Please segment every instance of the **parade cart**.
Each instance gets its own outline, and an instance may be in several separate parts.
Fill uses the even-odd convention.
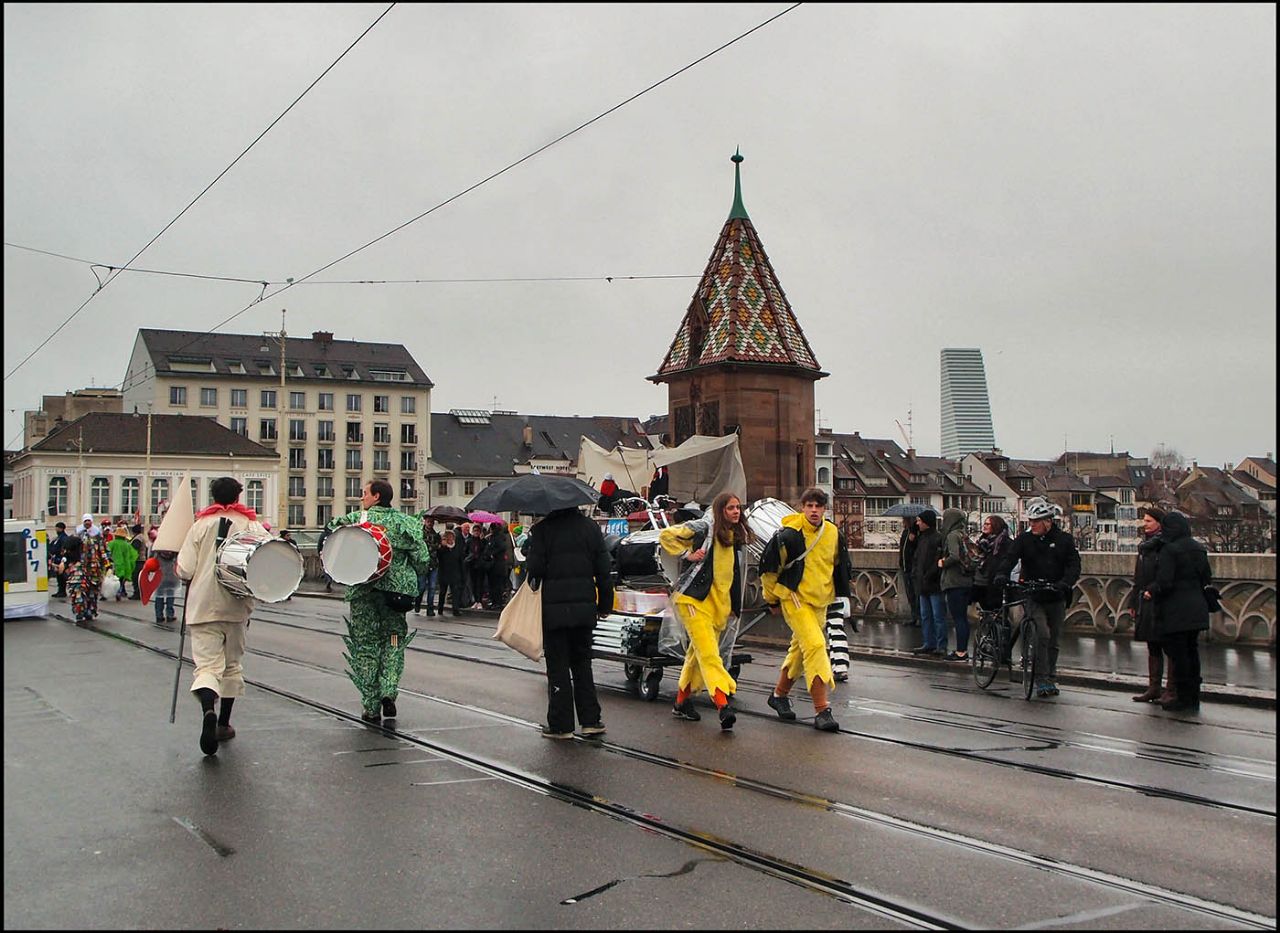
[[[621,662],[627,682],[635,687],[642,698],[648,701],[656,700],[665,669],[674,666],[678,668],[684,663],[684,656],[665,653],[660,646],[663,612],[644,613],[616,610],[605,618],[598,620],[593,636],[592,655],[594,659]],[[727,666],[730,676],[737,678],[743,665],[753,661],[752,654],[739,651],[735,645]],[[760,613],[746,627],[753,625],[766,613]]]

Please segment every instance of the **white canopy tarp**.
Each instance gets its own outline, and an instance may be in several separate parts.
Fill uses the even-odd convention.
[[[619,487],[641,494],[653,475],[654,467],[650,460],[653,451],[642,448],[629,448],[617,447],[611,450],[602,447],[585,436],[581,436],[577,468],[577,478],[598,489],[605,474],[610,472]]]
[[[668,495],[680,502],[696,501],[705,507],[721,492],[731,492],[745,502],[746,488],[745,472],[740,454],[737,434],[720,437],[694,435],[678,446],[652,452],[650,459],[654,467],[667,466],[669,481]]]

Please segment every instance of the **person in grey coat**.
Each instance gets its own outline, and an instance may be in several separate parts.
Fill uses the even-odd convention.
[[[969,625],[967,613],[974,580],[972,559],[970,555],[966,513],[956,507],[944,510],[941,526],[942,547],[939,553],[938,565],[941,570],[940,586],[956,632],[956,647],[946,658],[953,661],[968,661],[967,647],[969,635]]]
[[[1165,515],[1161,535],[1164,541],[1157,558],[1155,581],[1143,592],[1143,598],[1153,600],[1155,607],[1155,632],[1173,662],[1176,697],[1160,704],[1164,710],[1195,710],[1199,708],[1201,679],[1197,640],[1200,632],[1210,629],[1209,602],[1205,590],[1213,584],[1206,548],[1193,538],[1187,516],[1173,510]]]

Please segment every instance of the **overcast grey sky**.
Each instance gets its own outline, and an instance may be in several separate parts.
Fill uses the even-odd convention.
[[[662,361],[733,201],[732,151],[742,146],[744,202],[827,378],[816,385],[822,422],[838,431],[890,438],[912,410],[916,448],[939,452],[939,349],[979,345],[984,351],[998,445],[1016,457],[1055,457],[1063,448],[1150,451],[1160,441],[1211,464],[1276,450],[1276,21],[1275,6],[1072,6],[805,5],[482,187],[316,277],[320,280],[595,277],[595,281],[297,286],[249,310],[222,329],[246,334],[278,329],[284,306],[289,333],[404,343],[435,381],[432,409],[497,406],[526,413],[648,415],[666,410],[666,390],[646,381]],[[230,172],[134,264],[138,268],[278,281],[303,276],[443,201],[772,16],[787,4],[502,6],[398,5]],[[121,266],[167,223],[376,18],[386,5],[4,5],[5,242]],[[69,388],[120,384],[138,328],[208,329],[256,299],[258,285],[124,272],[4,385],[6,447],[18,444],[23,410]],[[5,246],[4,373],[10,373],[96,286],[89,266]]]

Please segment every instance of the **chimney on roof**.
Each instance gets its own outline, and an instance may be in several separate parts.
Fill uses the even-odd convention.
[[[860,432],[856,430],[853,433],[853,437],[858,438],[860,438]]]
[[[333,341],[333,333],[324,331],[316,331],[312,333],[312,340],[323,346],[329,346]]]
[[[1234,465],[1230,462],[1226,462],[1224,465],[1224,471],[1229,473],[1233,471]]]
[[[907,452],[907,456],[912,459],[914,459],[916,455],[916,450],[912,447],[908,447]]]
[[[525,424],[522,431],[523,437],[523,445],[527,448],[532,448],[533,444],[533,430],[531,426],[527,424]]]

